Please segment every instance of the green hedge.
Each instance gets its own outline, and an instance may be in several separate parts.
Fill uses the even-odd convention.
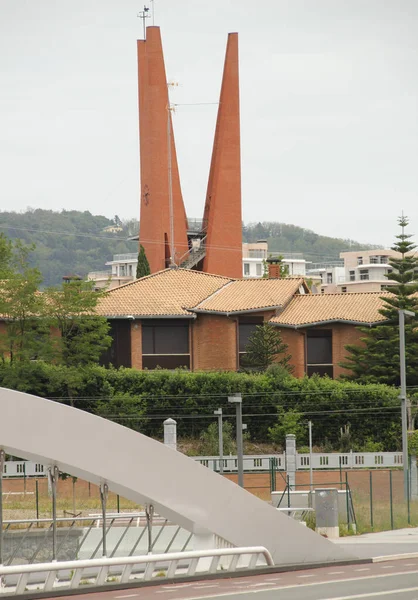
[[[401,431],[400,406],[397,390],[383,385],[362,385],[316,377],[296,379],[273,369],[271,373],[257,374],[226,372],[191,373],[183,370],[171,371],[139,371],[131,369],[106,369],[98,366],[82,369],[69,368],[36,362],[13,365],[4,364],[0,366],[0,386],[23,391],[70,404],[78,408],[104,416],[149,435],[161,437],[163,420],[170,416],[178,421],[178,435],[196,437],[215,419],[212,411],[221,406],[227,418],[233,420],[235,408],[227,402],[228,395],[238,392],[242,393],[244,420],[253,441],[268,442],[268,427],[274,425],[278,408],[292,409],[302,413],[303,422],[313,421],[313,444],[322,445],[328,440],[329,446],[338,449],[340,444],[340,429],[349,424],[353,446],[373,442],[382,442],[386,450],[400,450]],[[297,442],[306,445],[307,437]]]

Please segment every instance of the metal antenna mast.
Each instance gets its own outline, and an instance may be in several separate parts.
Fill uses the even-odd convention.
[[[143,21],[143,33],[144,41],[146,38],[146,29],[145,20],[146,18],[150,18],[150,15],[146,14],[148,13],[150,9],[145,4],[143,10],[138,13],[137,17],[141,18]]]

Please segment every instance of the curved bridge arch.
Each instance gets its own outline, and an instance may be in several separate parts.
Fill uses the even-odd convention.
[[[102,418],[62,404],[20,392],[0,388],[0,447],[10,454],[51,466],[55,465],[62,471],[97,484],[107,483],[110,490],[137,503],[152,503],[158,512],[189,531],[203,534],[214,533],[236,546],[264,546],[270,551],[276,564],[337,561],[351,558],[342,549],[291,519],[235,484],[185,456],[144,435]]]

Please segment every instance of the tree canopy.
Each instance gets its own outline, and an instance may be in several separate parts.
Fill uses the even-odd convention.
[[[402,231],[397,237],[392,249],[401,255],[397,257],[390,257],[389,262],[392,271],[385,276],[397,284],[389,287],[390,294],[382,296],[384,306],[379,312],[386,319],[380,324],[371,328],[359,327],[362,334],[362,345],[346,345],[349,354],[342,366],[352,372],[343,377],[362,383],[383,383],[395,386],[400,386],[399,316],[399,309],[405,309],[416,313],[414,318],[407,317],[405,326],[406,366],[407,386],[418,386],[418,259],[414,253],[415,245],[411,240],[412,236],[405,233],[408,223],[408,218],[403,216],[398,220]]]

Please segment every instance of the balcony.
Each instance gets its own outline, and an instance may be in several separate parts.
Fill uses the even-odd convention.
[[[128,253],[124,254],[117,254],[113,255],[113,262],[136,261],[138,257],[138,253]]]

